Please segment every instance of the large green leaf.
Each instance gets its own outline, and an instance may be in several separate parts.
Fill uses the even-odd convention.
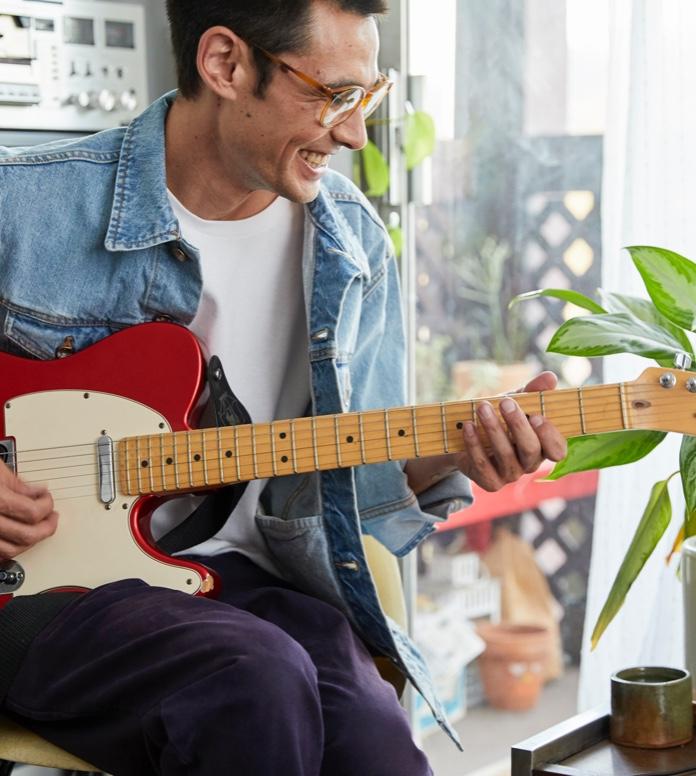
[[[575,305],[588,310],[593,313],[605,313],[607,311],[590,298],[576,291],[565,289],[547,288],[549,289],[540,289],[517,295],[510,302],[508,306],[510,308],[522,301],[526,301],[540,297],[550,297],[569,302]]]
[[[406,115],[403,148],[405,156],[406,169],[410,171],[432,154],[434,150],[436,137],[435,125],[432,116],[422,111],[417,112]]]
[[[633,246],[627,248],[635,265],[643,278],[648,294],[660,312],[683,329],[694,330],[696,322],[696,264],[681,255],[663,248],[648,246]]]
[[[372,197],[379,197],[385,194],[389,186],[390,176],[388,163],[379,149],[370,139],[361,152],[365,177],[367,185],[366,195]]]
[[[631,353],[655,359],[667,360],[683,350],[681,343],[664,330],[639,320],[630,315],[610,313],[576,317],[565,322],[554,334],[547,348],[549,352],[580,356],[600,356],[618,353]]]
[[[684,435],[682,441],[680,449],[680,468],[683,492],[685,497],[686,504],[687,528],[690,518],[690,513],[696,513],[696,437],[692,436]],[[689,536],[693,534],[688,533]]]
[[[570,473],[610,467],[630,463],[641,459],[655,448],[666,436],[665,432],[637,430],[631,430],[569,438],[567,456],[557,464],[547,479],[556,480]]]
[[[672,511],[668,488],[669,478],[654,484],[650,498],[636,531],[592,632],[591,645],[594,649],[605,630],[621,607],[630,588],[663,535],[671,519]]]
[[[674,324],[660,312],[650,300],[632,296],[615,293],[606,292],[600,289],[601,299],[608,313],[627,313],[645,322],[665,329],[676,340],[680,342],[684,351],[693,356],[692,344],[683,329]]]

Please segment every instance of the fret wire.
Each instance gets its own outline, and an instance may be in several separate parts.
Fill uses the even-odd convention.
[[[445,453],[449,453],[449,447],[446,415],[444,402],[440,402],[440,409],[441,423],[444,439],[444,449]]]
[[[127,439],[124,444],[125,444],[125,454],[126,476],[126,484],[128,493],[132,495],[132,490],[130,477],[129,444]]]
[[[164,448],[164,434],[160,434],[160,446],[161,468],[162,476],[163,490],[166,491],[167,489]]]
[[[238,426],[234,426],[234,436],[235,456],[237,477],[238,481],[241,481],[240,461],[239,448],[239,443]]]
[[[419,445],[416,424],[416,408],[414,405],[411,409],[412,422],[415,453],[416,458],[420,456]]]
[[[293,460],[293,469],[294,473],[298,473],[297,464],[297,455],[295,433],[295,421],[294,419],[290,421],[291,441],[291,445]]]
[[[141,462],[142,458],[141,449],[141,438],[137,436],[136,441],[137,465],[138,494],[143,492],[141,481],[141,475],[142,469]]]
[[[257,480],[259,477],[258,470],[258,466],[256,446],[256,439],[255,435],[254,426],[252,424],[250,428],[252,448],[252,455],[254,476]]]
[[[544,392],[540,390],[539,395],[540,405],[541,415],[545,417],[546,415],[545,407]]]
[[[335,434],[337,449],[337,463],[339,468],[342,467],[342,462],[340,442],[339,415],[334,415],[334,424]]]
[[[316,416],[312,416],[312,430],[313,448],[313,452],[315,468],[317,471],[320,470],[320,465],[318,455],[317,433],[316,424]]]
[[[271,448],[272,462],[272,471],[274,476],[278,476],[277,475],[276,453],[274,424],[272,421],[270,424]]]
[[[192,465],[191,442],[191,432],[186,432],[187,459],[189,475],[189,484],[192,488],[194,486]]]
[[[390,431],[388,414],[388,410],[385,409],[383,412],[384,416],[385,431],[386,437],[387,452],[388,460],[392,460],[391,446],[390,437]]]
[[[624,390],[624,384],[622,381],[618,386],[620,402],[622,424],[625,430],[628,426],[627,419],[626,402]]]
[[[585,420],[584,413],[584,401],[583,397],[582,388],[578,388],[577,391],[579,408],[581,425],[581,432],[583,435],[586,434]]]
[[[204,483],[207,487],[209,484],[209,480],[207,462],[206,454],[205,431],[203,430],[201,431],[202,451],[201,455],[202,455],[204,478]]]
[[[150,484],[150,491],[155,492],[153,465],[152,440],[151,435],[148,435],[148,473]]]
[[[172,438],[173,439],[174,465],[175,479],[175,483],[176,489],[180,489],[179,469],[178,456],[178,452],[177,437],[175,433]]]
[[[221,433],[221,427],[218,425],[216,433],[218,453],[218,459],[220,471],[220,484],[223,484],[225,481],[224,464],[224,460],[225,456],[223,450],[222,440]]]
[[[359,427],[360,441],[361,459],[363,464],[366,464],[365,444],[363,422],[363,414],[361,411],[358,415]]]
[[[472,421],[474,425],[475,428],[478,428],[479,423],[479,419],[477,414],[476,411],[476,402],[474,401],[469,402],[472,412]]]

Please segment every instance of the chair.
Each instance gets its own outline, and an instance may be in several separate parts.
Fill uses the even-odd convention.
[[[15,763],[48,767],[70,772],[87,773],[99,773],[97,768],[71,755],[0,714],[0,776],[10,776]],[[406,624],[407,616],[397,559],[372,537],[366,536],[363,540],[367,561],[373,576],[381,605],[387,615],[404,628]],[[393,685],[400,697],[405,685],[405,678],[387,658],[376,657],[375,662],[382,677]]]
[[[10,776],[15,764],[27,764],[53,768],[69,772],[90,773],[99,773],[98,769],[82,760],[71,755],[32,732],[18,725],[7,717],[0,716],[0,776]]]

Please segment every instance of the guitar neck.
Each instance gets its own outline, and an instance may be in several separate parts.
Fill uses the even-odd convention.
[[[187,492],[257,479],[457,452],[465,449],[463,426],[468,420],[477,424],[476,407],[483,401],[489,401],[496,410],[504,397],[491,398],[328,415],[239,426],[132,437],[119,441],[118,472],[122,491],[130,495]],[[624,383],[581,388],[516,394],[514,398],[527,415],[541,415],[549,419],[565,438],[631,428],[631,409]]]

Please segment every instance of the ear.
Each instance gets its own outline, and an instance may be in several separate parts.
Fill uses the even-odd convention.
[[[257,74],[250,48],[244,41],[231,30],[222,26],[215,26],[207,30],[200,38],[197,55],[197,68],[202,81],[212,92],[226,99],[234,99],[239,91],[255,81]]]

